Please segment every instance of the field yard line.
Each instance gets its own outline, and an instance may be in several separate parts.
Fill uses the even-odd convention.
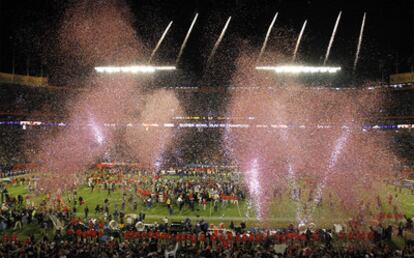
[[[240,217],[242,217],[239,206],[239,204],[237,201],[237,206],[238,212]]]

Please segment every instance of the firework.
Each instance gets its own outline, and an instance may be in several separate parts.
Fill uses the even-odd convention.
[[[157,51],[161,45],[165,37],[173,23],[173,21],[170,21],[170,22],[167,26],[158,42],[157,42],[156,46],[152,52],[149,60],[148,63],[152,63],[151,62]]]
[[[353,66],[353,71],[355,72],[359,57],[361,47],[363,36],[365,25],[366,17],[366,13],[364,13],[361,26],[360,33],[359,35],[357,49]]]
[[[198,13],[196,13],[195,17],[194,17],[192,22],[187,33],[181,46],[180,49],[179,53],[176,60],[176,64],[177,66],[179,62],[186,46],[187,44],[187,42],[190,36],[194,26],[196,22],[198,17]]]
[[[269,26],[267,32],[262,46],[258,57],[257,59],[257,63],[259,62],[266,48],[269,37],[271,33],[273,27],[278,15],[278,13],[277,11],[272,20],[272,21]]]
[[[296,43],[293,55],[292,62],[295,62],[297,54],[301,41],[303,35],[307,24],[307,20],[304,21],[304,22],[301,30]]]
[[[335,37],[340,20],[341,19],[342,11],[340,11],[337,17],[332,34],[329,42],[325,57],[323,64],[324,65],[326,64],[329,58],[330,53]]]
[[[207,65],[208,67],[215,54],[224,36],[228,26],[231,20],[231,15],[227,20],[220,34],[218,39],[217,40],[211,52],[207,61]]]

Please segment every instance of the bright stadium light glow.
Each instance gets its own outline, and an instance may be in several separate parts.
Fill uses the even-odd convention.
[[[136,65],[134,66],[107,66],[95,67],[95,71],[99,73],[110,73],[108,74],[117,73],[130,73],[134,74],[141,73],[153,73],[157,71],[169,71],[174,70],[177,68],[174,66],[161,66],[141,65]]]
[[[298,74],[305,73],[309,74],[318,73],[336,73],[341,70],[341,67],[318,66],[306,66],[288,65],[284,65],[282,66],[256,66],[256,70],[260,70],[273,71],[276,73],[293,74]]]

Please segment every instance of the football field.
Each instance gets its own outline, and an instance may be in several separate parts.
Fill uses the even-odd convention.
[[[249,204],[248,200],[241,200],[237,203],[220,203],[215,210],[212,203],[207,203],[206,207],[200,204],[196,204],[193,210],[186,204],[181,211],[176,204],[173,204],[173,214],[169,214],[167,207],[165,203],[154,203],[150,209],[146,207],[143,199],[131,191],[126,191],[126,196],[132,196],[137,202],[137,210],[134,209],[132,204],[125,200],[125,214],[137,214],[140,212],[146,213],[145,221],[149,223],[156,222],[160,223],[162,218],[166,217],[171,221],[179,221],[189,218],[194,221],[202,218],[214,224],[222,223],[227,224],[231,221],[237,223],[244,221],[251,225],[258,225],[262,223],[257,220],[254,211],[254,206]],[[398,207],[398,212],[406,215],[410,217],[414,215],[414,197],[408,189],[397,190],[394,186],[384,184],[381,192],[370,195],[371,203],[373,202],[373,197],[379,195],[382,201],[382,208],[379,208],[372,204],[367,217],[367,221],[377,221],[379,214],[383,213],[388,214],[396,214],[394,206]],[[119,212],[121,207],[123,192],[118,188],[109,195],[107,191],[95,186],[93,193],[85,184],[77,189],[77,196],[83,198],[85,204],[81,205],[78,203],[76,212],[78,217],[84,218],[84,208],[88,205],[89,213],[88,217],[103,218],[103,213],[95,213],[95,208],[98,204],[102,207],[105,199],[109,200],[109,210],[112,215],[116,204]],[[269,210],[269,215],[264,223],[268,226],[285,226],[291,223],[296,224],[296,216],[298,205],[303,205],[305,202],[292,201],[286,194],[274,199]],[[315,208],[312,219],[315,224],[321,226],[327,226],[337,223],[344,223],[357,214],[357,210],[349,210],[345,209],[335,202],[329,206],[326,200],[321,206]],[[28,192],[26,185],[13,185],[9,184],[7,188],[11,196],[21,195],[24,197],[29,194],[29,199],[33,201],[35,206],[39,206],[42,201],[46,199],[45,195],[36,195]],[[63,193],[64,204],[72,210],[73,206],[69,200],[70,193]],[[391,194],[393,196],[392,205],[389,205],[388,199]],[[388,220],[397,220],[389,218]]]

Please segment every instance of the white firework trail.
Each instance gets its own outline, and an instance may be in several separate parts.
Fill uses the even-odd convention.
[[[152,60],[162,43],[166,35],[171,27],[173,23],[173,21],[170,21],[170,22],[164,31],[156,46],[152,52],[149,60],[148,63],[151,63]]]
[[[329,160],[329,163],[326,171],[323,176],[321,183],[317,185],[316,192],[314,199],[314,205],[312,208],[312,214],[316,206],[316,204],[321,201],[322,195],[328,179],[330,175],[334,174],[333,169],[334,169],[341,154],[342,154],[345,147],[351,131],[349,128],[345,128],[342,133],[340,137],[336,141],[334,149]]]
[[[97,144],[102,145],[104,143],[105,139],[105,138],[100,127],[97,125],[94,119],[90,113],[89,115],[89,126],[92,128],[92,132],[94,136],[96,143],[99,143]]]
[[[359,57],[361,47],[363,36],[365,26],[366,18],[366,14],[364,11],[364,13],[361,26],[358,42],[356,54],[353,66],[353,72],[355,72],[357,65]]]
[[[214,46],[207,61],[207,67],[208,67],[216,52],[218,47],[220,44],[224,36],[229,24],[231,20],[231,15],[227,20],[221,32],[219,37]]]
[[[307,24],[307,20],[305,20],[303,24],[302,28],[298,37],[294,51],[293,58],[292,57],[292,62],[295,62],[297,54],[301,41],[303,35]]]
[[[293,166],[293,162],[291,158],[289,152],[288,154],[288,177],[287,175],[288,183],[289,187],[291,191],[291,198],[296,201],[296,218],[299,223],[303,223],[303,208],[302,204],[300,200],[299,192],[299,188],[298,184],[295,170]],[[281,133],[281,137],[284,142],[287,147],[288,145],[288,137],[287,130],[282,130]]]
[[[327,50],[324,61],[323,65],[325,65],[327,62],[329,58],[330,53],[334,40],[337,30],[341,17],[342,13],[342,11],[340,11],[337,17],[333,31],[331,36]]]
[[[194,17],[187,33],[182,44],[178,55],[176,60],[176,64],[177,66],[180,60],[184,50],[187,44],[187,42],[190,36],[194,26],[196,22],[198,17],[198,13],[196,13],[195,17]]]
[[[256,215],[259,220],[263,218],[263,216],[264,216],[262,207],[261,198],[262,193],[260,184],[259,179],[259,169],[258,160],[254,159],[251,164],[250,169],[248,172],[248,184],[249,192],[253,199],[255,208],[256,208]]]
[[[257,63],[259,62],[264,52],[267,45],[268,40],[270,35],[275,22],[276,21],[278,16],[278,12],[277,11],[273,18],[271,23],[268,28],[263,44],[258,57],[257,59]]]

